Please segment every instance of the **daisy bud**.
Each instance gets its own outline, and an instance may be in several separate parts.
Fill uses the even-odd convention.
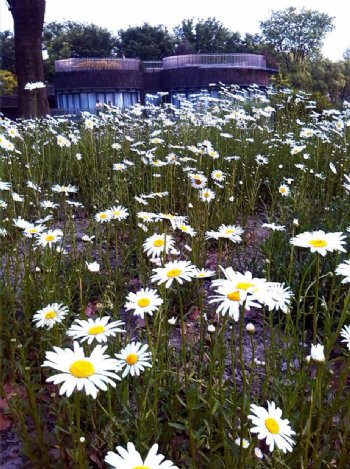
[[[247,448],[248,448],[250,443],[247,439],[243,438],[242,439],[242,448],[246,449]],[[241,446],[241,438],[236,438],[235,441],[235,443],[239,446]]]
[[[323,345],[319,344],[315,345],[311,345],[311,359],[316,362],[321,363],[325,362],[324,347]]]
[[[255,447],[254,450],[255,456],[260,459],[264,458],[263,457],[263,454],[261,450],[259,449],[261,448]]]
[[[214,325],[209,325],[207,329],[209,333],[214,333],[215,331],[216,330]]]
[[[168,319],[168,324],[171,325],[175,325],[177,320],[177,318],[175,317],[171,317],[173,318]]]
[[[100,266],[96,261],[91,263],[86,262],[86,265],[89,271],[94,272],[99,272],[100,268]]]
[[[246,329],[249,334],[254,334],[256,331],[256,329],[254,325],[255,324],[249,323],[246,325]]]
[[[299,220],[298,219],[294,219],[293,222],[293,226],[298,227],[299,225]]]

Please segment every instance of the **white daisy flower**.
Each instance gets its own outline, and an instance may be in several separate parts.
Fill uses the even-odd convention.
[[[70,184],[66,185],[61,185],[57,184],[52,187],[52,192],[60,193],[64,193],[67,197],[69,193],[75,193],[79,190],[78,189],[77,187]]]
[[[205,233],[206,237],[206,239],[216,239],[216,240],[220,238],[228,239],[235,243],[241,242],[242,240],[241,236],[240,236],[244,231],[241,227],[233,225],[224,225],[224,224],[219,227],[218,231],[208,231]]]
[[[350,283],[350,260],[347,260],[342,263],[338,265],[335,271],[336,274],[338,275],[342,275],[345,277],[342,281],[341,283]]]
[[[55,230],[49,230],[45,232],[40,233],[36,236],[37,238],[36,246],[37,245],[45,247],[47,246],[52,247],[52,245],[58,242],[62,239],[63,234],[62,230],[58,229],[53,229]]]
[[[197,233],[196,232],[191,226],[184,224],[176,224],[176,229],[178,229],[185,233],[189,234],[192,237],[196,236]]]
[[[312,253],[317,252],[323,256],[325,256],[327,252],[339,251],[346,252],[342,245],[345,244],[345,236],[341,232],[327,233],[321,230],[317,231],[300,233],[295,237],[291,238],[290,243],[296,246],[310,248]]]
[[[340,336],[344,338],[344,339],[341,341],[346,343],[348,349],[350,350],[350,326],[344,326],[341,330],[340,332]]]
[[[105,210],[107,211],[103,211],[96,214],[95,215],[94,217],[96,221],[100,223],[104,223],[109,221],[112,219],[112,215],[110,211],[111,210]]]
[[[131,292],[127,297],[127,302],[125,305],[126,310],[134,310],[134,314],[139,316],[143,319],[146,312],[152,316],[154,311],[156,311],[163,302],[163,300],[158,296],[157,291],[152,289],[146,288],[134,293]]]
[[[217,273],[214,271],[210,270],[202,268],[203,269],[197,269],[195,272],[195,278],[206,278],[214,276]]]
[[[42,309],[38,310],[33,317],[33,322],[37,324],[34,325],[39,328],[41,327],[45,327],[50,330],[54,325],[63,321],[68,312],[68,307],[61,305],[63,304],[54,303],[48,305]]]
[[[33,225],[29,222],[20,217],[13,219],[13,225],[24,230],[25,229],[32,226]]]
[[[276,310],[280,310],[287,314],[289,309],[290,304],[292,295],[293,295],[289,288],[290,287],[284,287],[284,282],[283,284],[276,282],[267,282],[266,285],[266,295],[264,298],[264,304],[268,307],[269,311]]]
[[[215,181],[222,182],[224,181],[226,176],[224,172],[220,170],[214,170],[211,172],[211,176]]]
[[[27,225],[25,229],[24,227],[23,233],[26,237],[31,238],[40,233],[45,229],[45,226],[44,226],[40,224],[35,225],[33,224],[28,224],[28,227]]]
[[[291,428],[287,419],[282,419],[282,410],[276,406],[274,402],[268,402],[268,410],[262,407],[252,404],[250,408],[253,415],[249,415],[248,418],[251,419],[254,426],[250,431],[258,434],[258,440],[266,439],[266,444],[268,445],[271,452],[274,450],[275,445],[285,453],[288,451],[293,451],[293,446],[295,443],[291,436],[296,434]]]
[[[207,183],[207,179],[204,175],[200,174],[190,174],[191,183],[192,187],[199,189],[201,189],[205,187]]]
[[[184,280],[191,281],[195,275],[196,267],[189,261],[176,261],[169,262],[163,267],[153,269],[156,273],[151,277],[151,281],[161,284],[166,282],[165,287],[169,288],[172,284],[175,279],[178,283],[182,284]]]
[[[57,385],[63,383],[58,394],[70,397],[76,388],[79,392],[84,389],[86,394],[91,396],[95,399],[99,390],[107,390],[107,383],[114,387],[116,386],[115,380],[120,380],[120,377],[115,373],[121,370],[118,365],[118,361],[104,354],[108,346],[97,345],[93,350],[90,356],[85,356],[84,350],[77,341],[73,343],[74,350],[67,348],[63,349],[58,347],[53,347],[55,351],[50,351],[46,352],[46,359],[42,366],[52,368],[59,371],[59,373],[45,380]]]
[[[124,163],[115,163],[114,165],[113,163],[113,168],[111,168],[115,171],[123,171],[127,169],[127,165]]]
[[[199,194],[201,202],[202,201],[210,203],[214,198],[215,200],[215,192],[212,190],[208,188],[205,188],[201,190]]]
[[[143,249],[146,254],[152,258],[159,257],[163,255],[164,253],[167,254],[174,248],[174,238],[170,235],[160,234],[154,234],[145,240],[143,245]]]
[[[124,369],[122,376],[122,378],[126,377],[129,373],[132,376],[138,376],[144,371],[145,367],[152,367],[151,358],[151,353],[146,351],[148,347],[148,343],[143,345],[139,342],[131,342],[123,349],[117,354],[115,354],[117,361],[118,366]]]
[[[285,184],[281,184],[278,189],[279,193],[283,196],[288,196],[290,193],[290,188]]]
[[[40,206],[45,209],[53,209],[58,207],[60,205],[58,204],[48,200],[43,200],[45,201],[40,202]]]
[[[91,318],[84,320],[76,319],[72,325],[67,332],[67,335],[75,340],[79,340],[82,342],[86,341],[90,345],[95,339],[98,343],[103,342],[107,342],[107,338],[116,336],[116,332],[125,332],[125,330],[120,328],[120,326],[124,325],[124,322],[118,320],[109,323],[111,317],[107,316],[103,316],[105,317],[93,319]]]
[[[135,448],[134,444],[129,442],[126,449],[120,446],[116,447],[117,453],[110,451],[107,454],[104,460],[105,462],[115,469],[180,469],[169,460],[164,460],[165,456],[161,454],[157,454],[158,450],[158,444],[154,444],[149,451],[145,459],[143,460],[139,452]]]
[[[277,225],[274,223],[266,223],[262,224],[262,227],[270,229],[274,231],[285,231],[285,226],[283,225]]]
[[[118,206],[114,206],[109,209],[108,212],[110,212],[111,218],[114,220],[121,220],[125,219],[129,216],[128,211],[126,208],[119,205]]]
[[[0,180],[0,190],[6,191],[10,191],[12,186],[10,182],[7,182]]]
[[[239,319],[240,306],[244,303],[246,310],[250,310],[250,306],[259,308],[261,307],[259,303],[255,303],[252,298],[248,296],[247,292],[243,290],[239,290],[232,285],[228,284],[224,284],[226,285],[219,286],[216,291],[217,295],[212,297],[208,303],[215,303],[220,302],[220,304],[217,308],[215,313],[225,315],[228,313],[230,317],[234,319],[236,323]]]

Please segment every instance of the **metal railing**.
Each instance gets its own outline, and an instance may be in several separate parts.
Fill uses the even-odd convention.
[[[266,59],[263,55],[251,54],[244,54],[235,53],[231,54],[192,54],[180,56],[173,56],[164,58],[162,62],[163,64],[163,69],[169,69],[193,66],[224,67],[222,66],[252,68],[266,68]]]
[[[55,61],[55,71],[58,72],[83,71],[86,70],[103,70],[101,69],[110,70],[139,70],[141,61],[138,59],[116,58],[69,58]]]
[[[143,63],[144,69],[161,69],[163,67],[162,62],[162,60],[158,61],[143,61]]]
[[[193,54],[178,56],[172,56],[164,58],[160,61],[146,61],[142,62],[138,59],[118,58],[72,58],[59,60],[55,62],[55,72],[62,72],[92,70],[140,70],[142,63],[145,70],[164,69],[171,69],[194,66],[209,67],[231,67],[254,68],[266,68],[266,59],[263,55],[238,53],[226,54],[213,54]]]

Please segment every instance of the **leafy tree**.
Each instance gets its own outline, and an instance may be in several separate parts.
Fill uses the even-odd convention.
[[[142,26],[130,27],[127,30],[118,30],[118,41],[117,48],[119,56],[124,56],[128,58],[139,58],[142,60],[159,60],[165,56],[174,55],[175,51],[175,42],[173,36],[168,31],[166,27],[162,25],[152,26],[145,22]]]
[[[7,70],[15,73],[16,66],[15,55],[15,47],[14,38],[13,34],[9,31],[0,32],[0,68],[3,70]]]
[[[44,71],[42,53],[42,37],[45,9],[46,4],[45,0],[6,0],[13,18],[14,24],[15,53],[16,61],[16,71],[18,82],[18,94],[19,112],[22,116],[27,117],[38,115],[46,115],[48,112],[48,105],[46,88],[37,89],[34,93],[24,89],[26,84],[30,82],[44,81]]]
[[[16,93],[17,89],[17,79],[15,75],[10,71],[6,70],[0,70],[0,96],[8,95],[12,95]]]
[[[239,33],[233,33],[227,28],[223,26],[221,22],[214,18],[198,19],[191,18],[189,19],[184,19],[181,24],[174,28],[175,35],[177,40],[178,48],[181,50],[186,44],[188,49],[193,53],[215,53],[232,52],[239,47],[241,40]]]
[[[47,80],[52,81],[54,70],[54,61],[57,60],[72,57],[108,57],[113,55],[116,44],[116,40],[111,33],[107,29],[91,24],[85,24],[69,21],[64,23],[54,22],[48,23],[44,28],[44,44],[48,54],[48,59],[45,64],[45,69]]]
[[[267,21],[261,22],[260,26],[263,40],[270,45],[279,55],[287,69],[290,71],[298,65],[303,63],[307,57],[313,57],[320,49],[326,34],[334,29],[333,18],[324,13],[316,11],[302,9],[299,13],[294,7],[290,7],[284,10],[274,11],[271,16]]]

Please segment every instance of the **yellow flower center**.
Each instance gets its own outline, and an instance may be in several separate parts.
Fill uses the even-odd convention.
[[[183,271],[182,269],[175,268],[173,269],[172,269],[167,272],[167,276],[171,278],[174,278],[179,276]]]
[[[205,191],[203,195],[204,195],[205,198],[208,198],[210,195],[210,193],[206,191]]]
[[[53,235],[47,235],[46,237],[46,241],[49,242],[53,241],[55,240],[55,236]]]
[[[95,373],[95,369],[93,364],[89,361],[85,359],[81,359],[76,361],[70,366],[69,371],[74,377],[79,378],[87,378],[94,374]]]
[[[326,247],[327,246],[327,242],[325,240],[321,239],[313,239],[315,240],[310,240],[309,243],[312,246],[318,248]]]
[[[230,300],[235,301],[240,301],[241,297],[240,299],[240,292],[238,291],[233,291],[235,292],[228,293],[227,296]]]
[[[148,466],[140,465],[142,466],[136,466],[131,469],[152,469]]]
[[[107,218],[107,214],[103,213],[101,214],[100,215],[101,220],[102,219],[106,219]]]
[[[279,189],[280,193],[286,193],[286,188],[284,187],[282,187]]]
[[[106,331],[105,326],[101,325],[95,325],[97,326],[93,326],[88,330],[88,334],[91,335],[97,335]]]
[[[269,416],[266,420],[265,418],[265,425],[269,432],[273,434],[279,434],[280,430],[280,427],[278,423],[274,418],[270,417]]]
[[[156,239],[153,243],[154,246],[156,247],[160,247],[164,245],[164,240],[160,239]]]
[[[188,231],[188,227],[184,225],[181,225],[180,228],[182,231],[187,232]]]
[[[45,319],[54,319],[57,315],[57,313],[53,310],[48,311],[45,315]]]
[[[255,285],[255,284],[251,282],[246,282],[242,281],[244,282],[238,282],[235,287],[241,290],[247,291],[249,289],[256,286]],[[256,291],[256,288],[255,289]]]
[[[136,353],[132,353],[130,354],[126,357],[126,361],[128,365],[135,365],[138,361],[138,355]]]
[[[119,211],[114,211],[113,214],[114,216],[118,216],[122,213]]]
[[[232,234],[236,232],[236,230],[234,229],[226,229],[225,232],[225,234]]]
[[[146,307],[149,306],[151,302],[150,299],[145,297],[146,298],[140,298],[137,303],[138,306],[144,308],[142,307]]]
[[[38,231],[38,229],[36,228],[32,228],[28,229],[28,232],[31,233],[37,233]]]

